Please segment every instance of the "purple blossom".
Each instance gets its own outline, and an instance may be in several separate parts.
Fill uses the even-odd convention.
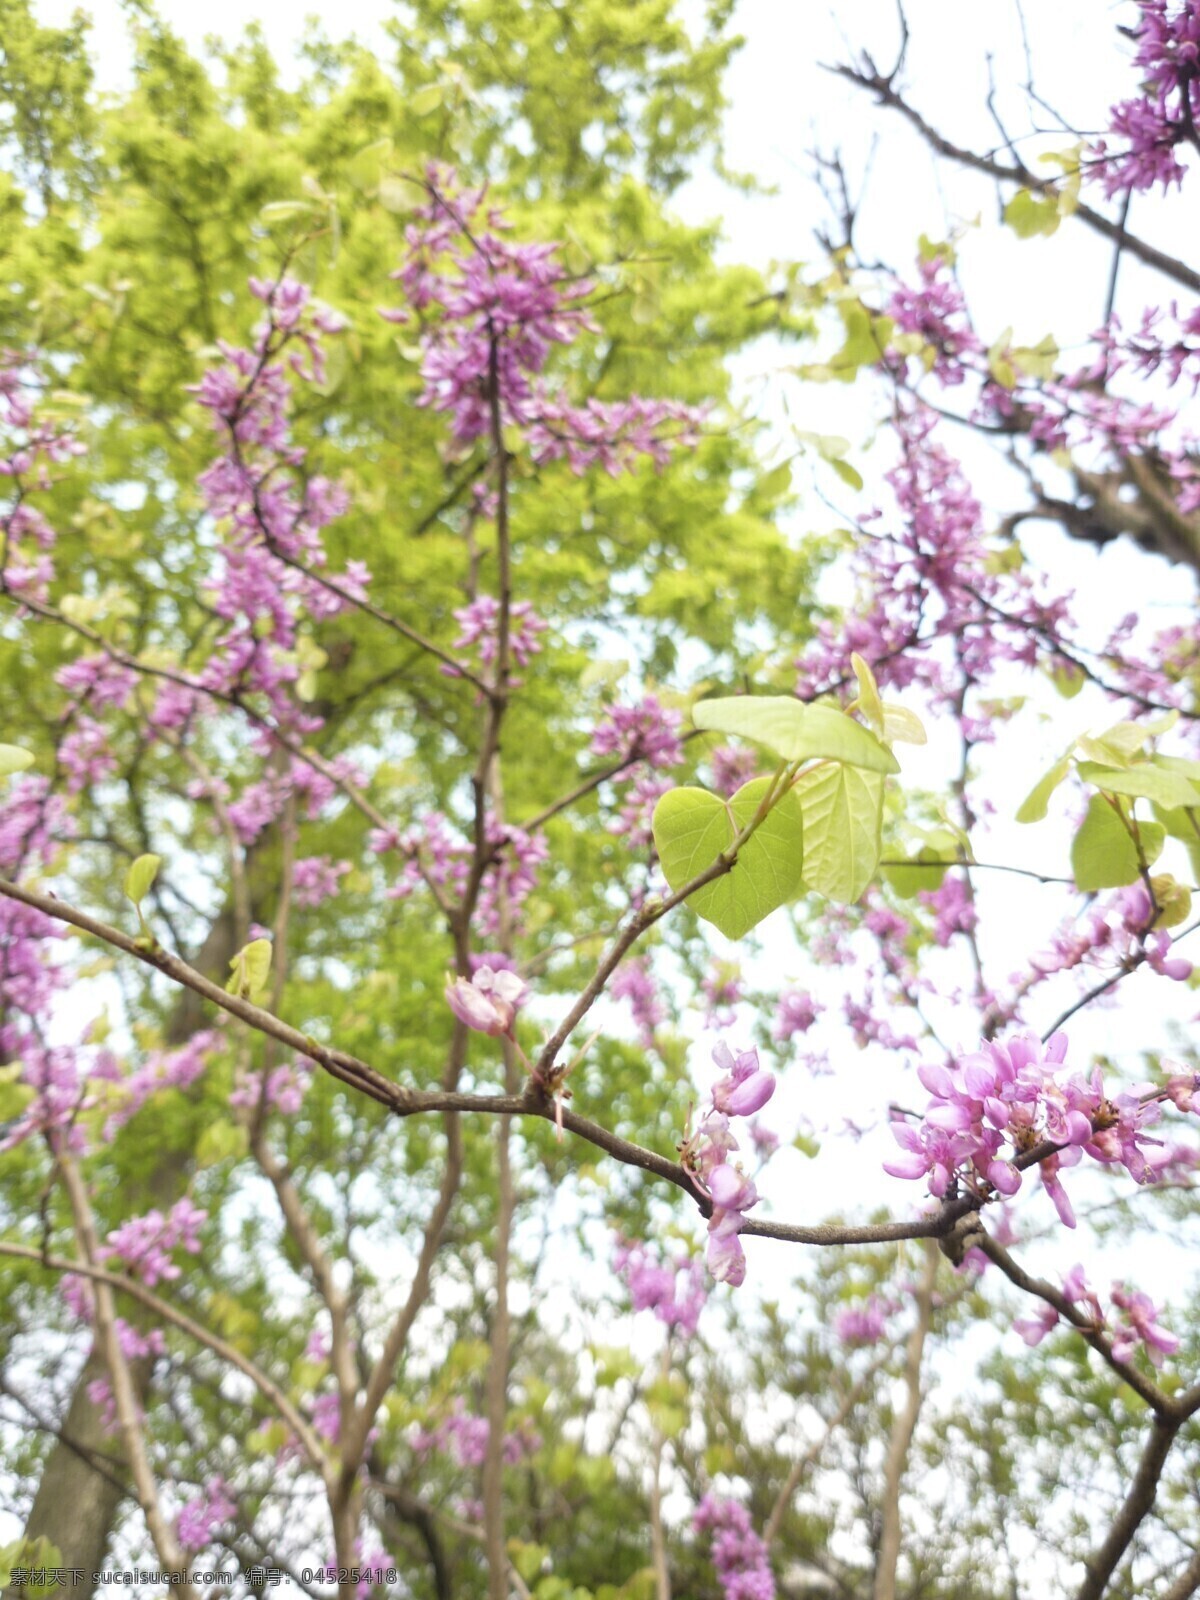
[[[237,1504],[231,1497],[224,1479],[218,1476],[209,1479],[200,1495],[186,1502],[179,1512],[176,1525],[179,1542],[186,1551],[200,1550],[208,1545],[219,1528],[237,1516]]]
[[[776,1590],[766,1545],[753,1528],[748,1512],[737,1502],[708,1493],[703,1497],[693,1516],[693,1527],[697,1533],[708,1533],[712,1540],[712,1561],[727,1600],[774,1600]]]
[[[1096,141],[1088,166],[1089,176],[1100,177],[1106,196],[1149,189],[1160,182],[1164,191],[1173,183],[1181,183],[1184,171],[1174,151],[1191,138],[1200,110],[1200,84],[1196,81],[1200,56],[1200,14],[1192,0],[1173,7],[1166,0],[1137,0],[1140,16],[1135,35],[1138,44],[1133,63],[1141,70],[1141,96],[1120,101],[1110,112],[1110,131],[1121,143],[1113,152],[1107,139]]]
[[[460,632],[452,647],[458,651],[474,650],[482,664],[492,664],[498,652],[500,605],[495,598],[487,595],[478,598],[465,607],[455,610],[453,614],[460,627]],[[540,634],[546,631],[547,624],[535,615],[529,602],[520,601],[510,605],[508,647],[512,658],[519,667],[525,667],[533,655],[541,652]],[[450,676],[455,670],[447,665],[441,670]]]
[[[720,746],[710,752],[708,758],[711,771],[713,791],[727,798],[756,776],[759,759],[751,746],[738,747]]]
[[[712,1090],[712,1102],[717,1111],[729,1116],[751,1116],[761,1109],[771,1097],[775,1088],[775,1078],[760,1066],[757,1051],[753,1048],[735,1055],[722,1040],[712,1049],[713,1060],[725,1073]]]
[[[1118,1360],[1129,1361],[1139,1344],[1143,1345],[1153,1365],[1161,1366],[1165,1356],[1175,1354],[1181,1341],[1158,1323],[1159,1310],[1145,1293],[1128,1289],[1123,1283],[1113,1283],[1111,1294],[1113,1304],[1122,1315],[1115,1325],[1113,1340],[1113,1354]]]
[[[615,475],[645,456],[662,467],[673,448],[696,443],[702,413],[683,403],[632,396],[618,403],[594,399],[577,406],[542,375],[553,350],[596,326],[580,303],[591,291],[590,282],[570,280],[553,244],[513,243],[504,237],[508,224],[499,210],[487,203],[486,189],[460,190],[450,172],[431,164],[425,176],[429,199],[406,230],[407,252],[397,273],[411,308],[421,313],[422,391],[418,403],[449,414],[454,442],[463,447],[492,434],[494,403],[503,429],[519,431],[535,463],[563,460],[578,474],[596,465]],[[406,319],[407,312],[384,312],[392,320]]]
[[[352,864],[345,860],[334,862],[327,855],[297,859],[293,868],[293,898],[298,906],[313,907],[336,895],[340,878],[352,871]]]
[[[515,972],[481,965],[470,980],[460,977],[448,978],[445,992],[446,1000],[457,1019],[470,1029],[495,1037],[506,1035],[511,1038],[517,1012],[528,997],[528,988]]]
[[[926,1178],[931,1193],[940,1199],[955,1181],[986,1197],[989,1188],[1009,1197],[1021,1187],[1022,1173],[1014,1158],[1046,1142],[1060,1147],[1038,1162],[1042,1182],[1065,1225],[1074,1227],[1074,1214],[1059,1177],[1060,1169],[1077,1164],[1085,1153],[1099,1162],[1124,1165],[1137,1183],[1153,1182],[1162,1163],[1161,1145],[1145,1131],[1159,1119],[1158,1094],[1106,1096],[1098,1067],[1088,1079],[1064,1074],[1067,1039],[1060,1031],[1044,1045],[1030,1034],[1017,1034],[1004,1043],[989,1042],[950,1066],[934,1063],[920,1066],[918,1076],[932,1097],[919,1125],[896,1119],[890,1126],[904,1154],[883,1166],[893,1177]]]
[[[611,706],[593,733],[590,750],[596,756],[626,762],[640,760],[655,768],[669,768],[683,761],[683,748],[680,736],[682,717],[678,710],[662,707],[656,696],[648,695],[633,706]]]
[[[834,1314],[833,1325],[834,1334],[843,1345],[862,1346],[877,1343],[884,1335],[887,1319],[892,1308],[873,1293],[867,1300],[842,1307]]]
[[[179,1248],[196,1255],[200,1249],[199,1229],[208,1214],[185,1197],[174,1204],[166,1216],[156,1208],[144,1215],[131,1218],[109,1233],[99,1255],[105,1260],[116,1258],[136,1277],[151,1289],[161,1280],[172,1280],[180,1277],[180,1269],[170,1258],[171,1252]]]
[[[923,890],[918,892],[918,899],[935,913],[933,932],[935,942],[941,947],[946,947],[955,933],[969,934],[976,926],[978,917],[970,887],[965,877],[949,872],[938,889],[931,891]]]
[[[713,1050],[713,1059],[724,1075],[713,1088],[712,1105],[693,1132],[687,1133],[679,1148],[682,1163],[712,1199],[707,1252],[708,1269],[716,1280],[737,1287],[745,1280],[745,1259],[739,1237],[746,1211],[758,1202],[757,1190],[740,1166],[727,1159],[740,1146],[730,1130],[730,1116],[750,1116],[764,1105],[774,1091],[774,1077],[760,1068],[755,1049],[734,1054],[722,1040]]]
[[[628,1000],[639,1035],[639,1041],[644,1049],[652,1047],[656,1030],[665,1018],[665,1011],[652,976],[648,959],[644,957],[632,957],[623,962],[610,982],[609,993],[614,1000]]]
[[[771,1037],[779,1044],[785,1044],[798,1034],[806,1033],[813,1025],[822,1008],[806,990],[790,989],[781,994],[777,1003]]]
[[[707,1295],[700,1261],[682,1254],[669,1264],[653,1255],[648,1246],[619,1240],[613,1253],[613,1267],[626,1284],[634,1311],[651,1310],[660,1321],[688,1336],[695,1332]]]
[[[659,799],[673,787],[671,781],[643,771],[638,772],[622,799],[617,817],[608,824],[609,831],[615,835],[623,836],[630,849],[638,850],[650,847],[653,843],[652,816]]]
[[[733,1026],[735,1019],[735,1008],[742,999],[744,994],[740,968],[734,963],[717,961],[702,981],[701,988],[706,1002],[704,1018],[706,1026],[716,1028],[728,1028]]]
[[[485,1460],[490,1432],[489,1420],[469,1413],[461,1399],[456,1399],[448,1415],[432,1430],[419,1430],[411,1441],[415,1454],[424,1455],[435,1450],[447,1453],[459,1467],[480,1468]],[[536,1453],[541,1446],[541,1438],[527,1421],[523,1420],[518,1428],[505,1434],[502,1444],[502,1458],[507,1465],[514,1465]]]
[[[887,312],[901,332],[918,334],[933,350],[933,371],[946,386],[962,383],[964,375],[963,356],[970,354],[981,354],[984,347],[971,326],[963,296],[946,256],[940,254],[917,262],[920,285],[914,289],[900,283],[888,303]]]

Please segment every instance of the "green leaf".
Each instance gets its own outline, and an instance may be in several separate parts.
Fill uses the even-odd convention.
[[[831,762],[801,775],[793,788],[803,811],[804,847],[803,878],[807,887],[835,901],[848,904],[857,901],[874,877],[880,857],[883,790],[883,775]]]
[[[124,881],[124,893],[134,906],[140,910],[141,902],[152,887],[163,859],[158,854],[144,854],[136,859],[129,868]]]
[[[22,1596],[36,1597],[48,1594],[58,1587],[58,1580],[50,1575],[61,1568],[62,1558],[58,1548],[44,1535],[33,1539],[22,1537],[0,1549],[0,1587],[6,1588],[11,1584],[13,1568],[22,1568],[29,1572],[39,1571],[45,1580],[34,1583],[28,1577],[19,1588]]]
[[[846,460],[839,458],[830,458],[830,464],[840,479],[853,489],[860,492],[864,486],[864,480],[859,472]]]
[[[265,937],[250,941],[230,960],[231,976],[226,985],[226,992],[257,1001],[265,990],[272,960],[272,942]]]
[[[906,707],[890,702],[882,702],[883,716],[883,738],[889,745],[896,742],[903,742],[921,746],[927,744],[927,734],[923,724],[918,716]]]
[[[1143,864],[1151,867],[1161,854],[1166,838],[1166,829],[1161,823],[1139,819],[1135,821],[1136,835],[1136,843],[1140,844]]]
[[[1086,680],[1082,671],[1056,660],[1049,669],[1049,676],[1055,688],[1063,698],[1073,699],[1080,693]]]
[[[1054,765],[1038,782],[1017,811],[1016,820],[1022,824],[1041,820],[1046,816],[1050,797],[1070,771],[1070,754],[1059,759]]]
[[[21,1114],[29,1103],[36,1097],[37,1091],[33,1086],[22,1082],[23,1064],[19,1061],[12,1061],[0,1068],[0,1123],[5,1123]]]
[[[34,757],[28,752],[12,745],[0,743],[0,777],[6,777],[25,770],[33,765]]]
[[[735,863],[726,874],[697,890],[686,901],[696,913],[731,939],[739,939],[776,908],[794,898],[801,890],[803,866],[803,812],[794,792],[787,791],[741,848]],[[699,788],[684,787],[669,792],[658,801],[653,818],[654,839],[668,885],[676,891],[713,864],[752,820],[773,780],[759,777],[744,786],[728,801]]]
[[[764,744],[786,761],[828,758],[879,772],[894,773],[900,769],[893,755],[870,731],[835,707],[822,703],[808,705],[790,696],[739,696],[700,701],[693,707],[692,716],[695,727],[738,735]]]
[[[1169,770],[1152,763],[1141,763],[1125,769],[1107,767],[1094,762],[1081,762],[1078,767],[1079,775],[1088,783],[1107,792],[1149,799],[1165,809],[1200,805],[1200,791],[1181,773]]]
[[[507,1551],[514,1567],[527,1584],[534,1581],[541,1572],[544,1564],[549,1560],[549,1549],[540,1545],[521,1541],[511,1537],[507,1542]]]
[[[940,888],[951,862],[942,859],[935,849],[923,847],[916,857],[902,864],[885,866],[882,870],[884,878],[900,896],[907,899],[915,898],[920,891],[933,891]]]
[[[248,1128],[227,1119],[218,1119],[208,1124],[201,1133],[196,1148],[196,1165],[202,1168],[215,1165],[226,1159],[239,1159],[247,1153],[249,1142]]]
[[[1177,719],[1177,712],[1172,711],[1149,722],[1123,721],[1113,725],[1098,735],[1081,737],[1077,743],[1078,750],[1086,757],[1102,765],[1127,767],[1140,755],[1148,741],[1170,730]]]
[[[1077,887],[1083,891],[1126,886],[1136,881],[1140,870],[1135,844],[1122,818],[1111,804],[1098,795],[1090,800],[1087,814],[1073,841],[1071,853],[1072,870]]]
[[[409,97],[408,106],[411,112],[418,117],[426,116],[436,110],[442,105],[444,97],[443,85],[434,83],[421,88]]]
[[[1151,877],[1151,886],[1159,912],[1155,922],[1156,927],[1168,928],[1184,922],[1191,913],[1192,895],[1189,887],[1179,884],[1169,873]]]
[[[858,683],[858,706],[871,728],[881,739],[884,735],[884,710],[874,675],[870,666],[857,652],[852,652],[850,660]]]
[[[1053,379],[1059,348],[1052,335],[1046,335],[1035,347],[1013,347],[1008,351],[1009,358],[1015,367],[1027,376],[1040,380]]]
[[[1039,198],[1027,189],[1021,189],[1013,196],[1004,208],[1004,220],[1022,239],[1042,235],[1051,236],[1058,228],[1060,219],[1058,197]]]

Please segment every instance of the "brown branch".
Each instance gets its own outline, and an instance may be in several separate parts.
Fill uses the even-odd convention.
[[[1159,1600],[1192,1600],[1200,1589],[1200,1550],[1197,1550],[1170,1588],[1163,1592]]]
[[[560,1115],[563,1127],[621,1162],[672,1183],[695,1201],[702,1215],[710,1215],[711,1203],[682,1164],[624,1138],[567,1107],[557,1108],[553,1098],[532,1078],[519,1095],[466,1093],[448,1088],[424,1091],[402,1086],[348,1052],[330,1048],[240,996],[229,993],[162,948],[131,937],[46,894],[0,879],[0,894],[71,925],[146,964],[315,1063],[333,1077],[397,1115],[470,1112],[556,1121]],[[971,1195],[946,1203],[934,1215],[912,1221],[848,1226],[808,1225],[747,1221],[742,1230],[747,1235],[822,1246],[946,1237],[961,1218],[983,1206],[982,1197]],[[1013,1164],[1022,1170],[1053,1154],[1059,1146],[1046,1142],[1018,1156]],[[668,908],[695,890],[695,880],[663,905]],[[717,863],[700,877],[705,882],[727,868]]]
[[[922,1402],[921,1370],[925,1347],[932,1323],[934,1285],[940,1256],[938,1250],[927,1242],[925,1267],[915,1294],[917,1317],[907,1342],[904,1370],[905,1404],[895,1415],[885,1461],[881,1533],[872,1594],[874,1600],[895,1600],[897,1568],[901,1549],[902,1530],[900,1501],[903,1478]]]
[[[805,1475],[816,1463],[833,1434],[846,1420],[886,1361],[886,1355],[875,1360],[843,1397],[836,1410],[826,1423],[821,1433],[792,1465],[764,1526],[762,1537],[769,1550],[778,1538],[783,1519]]]
[[[142,1427],[142,1415],[127,1361],[121,1347],[111,1289],[103,1280],[94,1278],[93,1302],[97,1341],[104,1357],[121,1441],[133,1480],[134,1490],[156,1553],[165,1569],[184,1572],[184,1556],[173,1528],[164,1515]],[[94,1267],[100,1258],[100,1247],[90,1202],[78,1168],[69,1153],[59,1150],[55,1155],[73,1215],[81,1266]],[[179,1583],[180,1593],[188,1600],[196,1593],[189,1581]]]
[[[1141,1524],[1153,1507],[1165,1462],[1181,1424],[1180,1420],[1156,1415],[1151,1426],[1138,1468],[1124,1501],[1099,1549],[1085,1562],[1086,1574],[1074,1600],[1103,1600],[1109,1581],[1132,1542]]]
[[[52,1271],[83,1277],[136,1300],[160,1318],[210,1350],[249,1379],[294,1433],[311,1463],[320,1469],[324,1459],[321,1443],[303,1416],[274,1381],[236,1348],[208,1330],[135,1279],[80,1261],[72,1260],[13,1242],[0,1240],[0,1255],[26,1260]]]
[[[1114,1356],[1111,1338],[1093,1322],[1061,1291],[1045,1280],[1036,1278],[1024,1270],[1003,1246],[980,1227],[970,1233],[970,1241],[998,1266],[1010,1281],[1024,1292],[1041,1299],[1057,1311],[1060,1317],[1072,1325],[1115,1374],[1141,1398],[1160,1420],[1173,1422],[1176,1428],[1186,1419],[1178,1411],[1178,1402],[1174,1401],[1136,1367]]]
[[[830,69],[837,75],[858,87],[876,95],[880,104],[899,113],[935,152],[958,165],[981,173],[1000,182],[1010,182],[1038,194],[1057,193],[1057,180],[1036,175],[1022,164],[1010,165],[955,144],[940,133],[896,90],[890,76],[843,64]],[[1096,232],[1115,243],[1148,266],[1194,292],[1200,292],[1200,273],[1136,235],[1128,233],[1123,226],[1079,200],[1072,214]]]

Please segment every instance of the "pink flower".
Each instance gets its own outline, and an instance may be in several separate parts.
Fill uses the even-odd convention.
[[[446,1000],[457,1019],[469,1028],[494,1037],[512,1034],[516,1013],[528,997],[528,988],[515,972],[496,969],[487,964],[481,965],[470,980],[461,977],[448,979],[445,992]]]
[[[761,1110],[774,1093],[775,1080],[772,1074],[760,1068],[757,1052],[754,1048],[734,1055],[722,1040],[712,1050],[713,1059],[727,1074],[719,1080],[712,1091],[713,1106],[721,1113],[731,1116],[750,1116]]]
[[[840,1308],[834,1315],[833,1326],[835,1336],[845,1345],[866,1345],[876,1343],[882,1338],[890,1308],[877,1296],[872,1294],[865,1302]]]
[[[805,990],[793,989],[781,994],[777,1005],[771,1037],[779,1044],[786,1043],[798,1033],[805,1033],[812,1027],[821,1008]]]

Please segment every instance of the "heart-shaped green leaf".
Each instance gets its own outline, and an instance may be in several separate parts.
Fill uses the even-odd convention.
[[[732,869],[688,896],[688,905],[730,939],[739,939],[776,908],[797,896],[803,884],[803,813],[794,792],[787,792],[741,848]],[[773,780],[761,777],[745,785],[729,800],[691,786],[672,790],[659,800],[653,816],[653,834],[665,877],[672,890],[678,890],[714,863],[754,817]]]
[[[801,775],[793,789],[800,801],[804,822],[804,884],[832,900],[848,904],[858,900],[874,876],[880,859],[883,777],[878,773],[830,762]]]
[[[808,705],[790,696],[736,696],[700,701],[693,707],[692,718],[697,728],[740,735],[765,745],[784,760],[831,759],[878,772],[896,773],[900,767],[889,749],[866,728],[834,706],[821,703]]]

